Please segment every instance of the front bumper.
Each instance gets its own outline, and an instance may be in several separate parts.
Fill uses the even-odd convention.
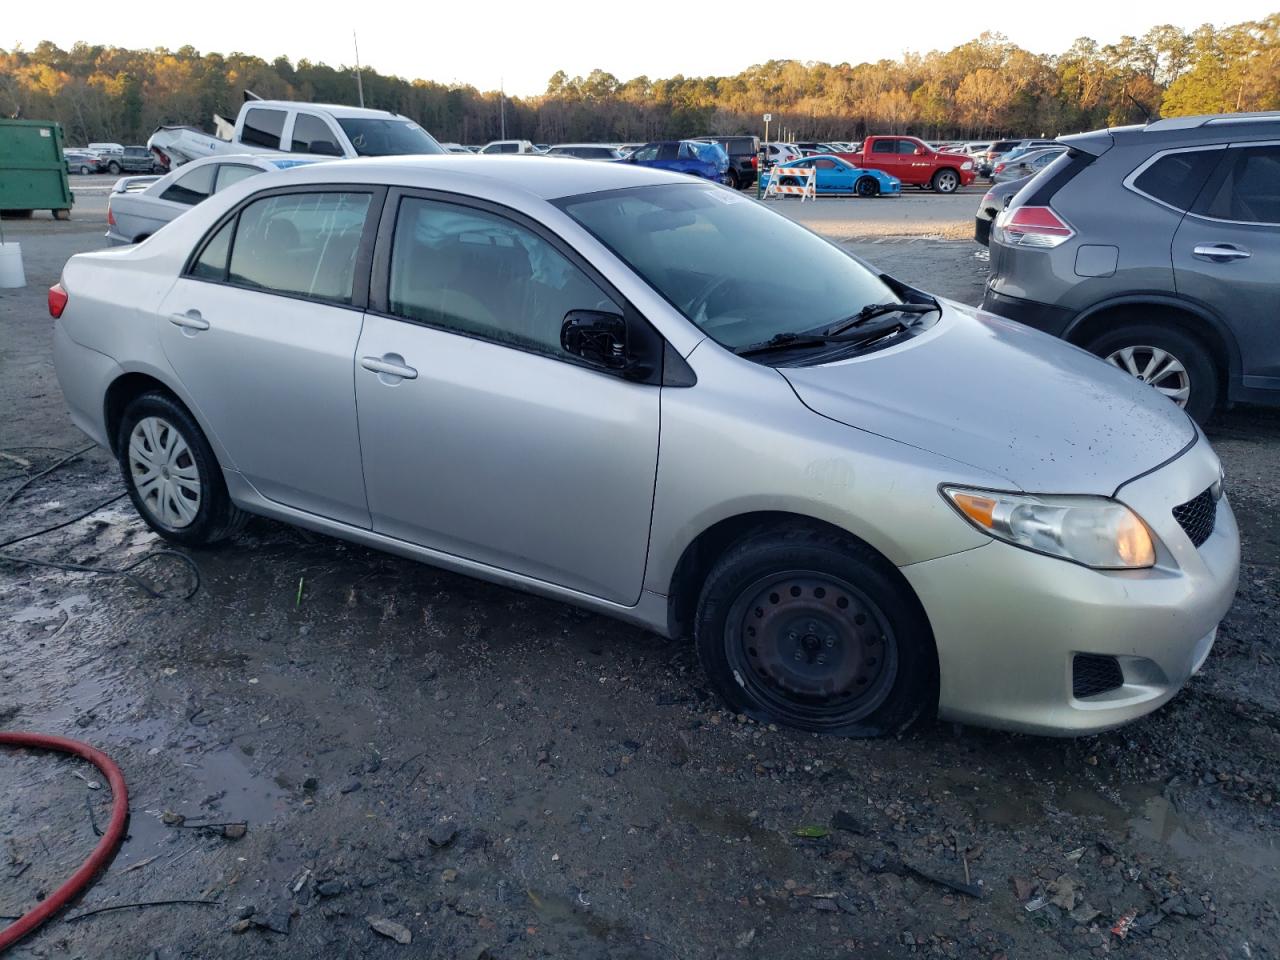
[[[1098,571],[995,541],[965,552],[900,568],[920,598],[932,624],[939,657],[939,716],[945,719],[1046,735],[1071,736],[1111,729],[1151,712],[1171,699],[1208,656],[1218,625],[1234,600],[1239,564],[1239,533],[1227,499],[1218,502],[1215,531],[1197,551],[1171,513],[1172,507],[1191,499],[1217,479],[1217,459],[1203,440],[1173,463],[1123,486],[1116,497],[1136,510],[1160,540],[1157,566],[1139,571]],[[1124,683],[1104,693],[1078,698],[1073,693],[1073,663],[1077,653],[1117,658]]]

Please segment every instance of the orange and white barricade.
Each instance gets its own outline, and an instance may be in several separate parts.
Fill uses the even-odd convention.
[[[790,167],[783,165],[777,165],[770,171],[768,183],[762,199],[791,195],[799,195],[802,203],[806,198],[816,200],[816,170],[811,167]],[[784,179],[799,181],[785,184],[779,182]]]

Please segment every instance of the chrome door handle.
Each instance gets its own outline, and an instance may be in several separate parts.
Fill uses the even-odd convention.
[[[1223,243],[1221,244],[1198,244],[1193,249],[1193,255],[1199,258],[1223,262],[1240,259],[1246,259],[1251,256],[1251,252],[1233,245]]]
[[[387,355],[387,358],[371,357],[362,357],[360,362],[362,367],[372,372],[387,376],[411,380],[417,378],[419,372],[414,368],[405,364],[401,358],[388,359],[396,355]]]
[[[196,331],[209,330],[209,322],[203,319],[198,310],[192,309],[182,313],[172,314],[169,318],[170,322],[177,326]]]

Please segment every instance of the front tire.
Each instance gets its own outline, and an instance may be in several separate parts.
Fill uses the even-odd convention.
[[[1147,323],[1133,323],[1119,326],[1101,335],[1087,345],[1088,350],[1120,369],[1138,378],[1169,398],[1200,424],[1206,423],[1216,408],[1220,386],[1218,372],[1207,347],[1194,336],[1176,328]]]
[[[247,516],[230,501],[219,465],[206,438],[187,410],[167,393],[156,391],[140,395],[127,405],[116,432],[117,459],[131,501],[149,527],[165,539],[188,547],[212,544],[231,536],[243,526]]]
[[[113,175],[118,175],[121,171],[121,166],[114,161],[113,161],[108,164],[108,172]]]
[[[873,177],[862,177],[855,184],[855,192],[858,197],[867,198],[876,197],[879,193],[879,187]]]
[[[695,639],[699,656],[710,683],[729,708],[763,722],[775,722],[801,730],[857,737],[871,737],[900,732],[936,703],[936,657],[929,625],[917,600],[886,560],[861,543],[840,536],[797,527],[746,538],[726,553],[708,575],[697,609]]]
[[[953,169],[942,169],[935,173],[930,184],[931,188],[936,192],[943,194],[952,194],[960,187],[959,177]]]

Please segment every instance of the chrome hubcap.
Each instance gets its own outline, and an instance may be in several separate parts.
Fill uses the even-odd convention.
[[[1173,355],[1158,347],[1137,345],[1123,348],[1112,353],[1105,358],[1110,363],[1148,384],[1172,400],[1180,407],[1185,407],[1190,394],[1190,378],[1183,364]]]
[[[154,520],[171,529],[185,528],[195,520],[201,505],[202,483],[192,452],[180,433],[167,421],[159,417],[148,417],[139,421],[131,433],[129,443],[129,464],[131,476],[140,501]]]

